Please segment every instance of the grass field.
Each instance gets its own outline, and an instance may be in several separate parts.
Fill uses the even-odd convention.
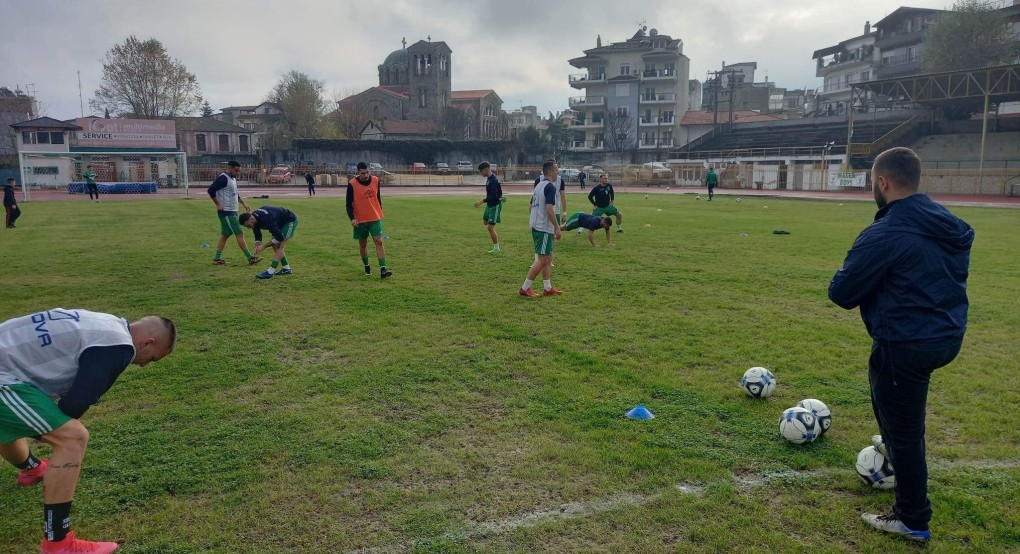
[[[365,279],[340,199],[280,201],[299,214],[301,225],[288,251],[296,275],[257,282],[234,244],[227,247],[227,268],[209,265],[218,224],[208,200],[26,204],[17,230],[2,232],[0,320],[55,306],[83,307],[133,318],[154,312],[175,319],[180,337],[175,354],[144,369],[132,366],[83,420],[92,435],[72,516],[81,537],[122,542],[124,553],[257,552],[913,552],[920,548],[867,529],[857,514],[889,508],[893,493],[865,489],[852,469],[856,454],[876,431],[868,396],[866,363],[870,342],[856,311],[846,312],[827,301],[827,285],[855,236],[873,217],[873,204],[721,198],[710,204],[687,195],[619,195],[626,233],[613,235],[614,247],[592,247],[572,233],[559,242],[553,280],[563,297],[528,300],[516,295],[532,258],[525,197],[513,196],[503,211],[502,255],[493,256],[473,198],[388,198],[385,202],[391,280]],[[1014,209],[953,208],[977,230],[970,277],[970,327],[959,359],[934,374],[929,403],[933,552],[1005,552],[1020,545],[1020,391],[1015,384],[1020,324],[1020,222]],[[32,552],[41,535],[42,490],[16,488],[14,467],[0,467],[0,552]],[[814,445],[790,446],[776,433],[779,412],[808,396],[825,400],[835,415],[832,429]],[[773,369],[780,386],[765,402],[748,399],[737,383],[744,370],[759,364]],[[629,421],[622,414],[640,402],[658,415],[653,421]]]

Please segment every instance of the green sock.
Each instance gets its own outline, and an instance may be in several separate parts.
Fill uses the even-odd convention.
[[[250,259],[253,257],[254,257],[252,252],[248,249],[245,249],[244,252],[247,258]]]
[[[222,256],[222,251],[220,250],[216,250],[215,253],[214,260],[220,260]]]
[[[276,269],[279,265],[281,263],[274,259],[271,263],[271,267],[274,269]]]
[[[362,256],[361,258],[363,262],[363,265],[368,266],[369,264],[369,258],[366,256]]]
[[[280,262],[284,267],[289,266],[289,264],[288,260],[286,256],[283,256]]]
[[[386,267],[387,263],[386,262],[386,258],[379,258],[379,263],[380,267]],[[367,266],[367,261],[366,264]]]

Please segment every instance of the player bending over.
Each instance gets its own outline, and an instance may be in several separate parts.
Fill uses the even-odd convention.
[[[586,214],[582,212],[574,212],[568,219],[562,230],[565,231],[588,229],[587,237],[592,246],[597,246],[594,237],[594,231],[600,229],[604,229],[606,234],[607,245],[612,245],[610,229],[611,231],[612,222],[609,217],[602,217]]]
[[[263,206],[251,213],[244,213],[239,216],[240,223],[246,227],[253,229],[256,241],[255,256],[267,248],[273,248],[275,253],[270,267],[255,277],[259,279],[271,279],[275,274],[284,275],[291,275],[293,272],[285,253],[285,244],[293,237],[298,223],[298,219],[295,213],[286,208],[274,206]],[[262,230],[267,230],[273,238],[269,244],[262,244]],[[282,269],[278,269],[282,263]]]

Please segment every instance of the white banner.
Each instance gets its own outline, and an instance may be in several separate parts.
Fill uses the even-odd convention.
[[[864,188],[866,185],[866,173],[862,172],[830,172],[828,176],[828,188],[835,188],[857,187]]]

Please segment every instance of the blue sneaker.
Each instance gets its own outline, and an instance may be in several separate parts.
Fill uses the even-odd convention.
[[[926,542],[930,541],[930,530],[912,530],[900,521],[896,515],[881,515],[866,513],[862,513],[861,518],[867,523],[878,530],[898,535],[911,540],[922,542]]]
[[[268,279],[273,278],[274,274],[269,272],[268,270],[254,276],[258,279]]]
[[[276,273],[276,275],[289,275],[293,274],[293,273],[292,269],[287,268],[283,268]]]

